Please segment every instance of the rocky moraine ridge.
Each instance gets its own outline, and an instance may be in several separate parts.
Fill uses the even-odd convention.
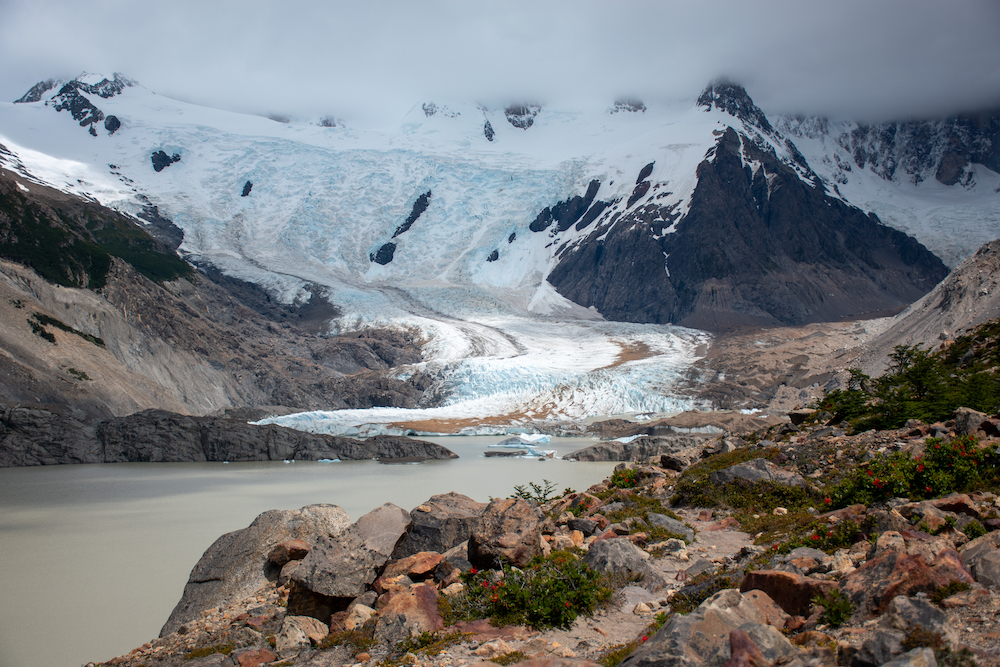
[[[754,666],[1000,665],[1000,634],[995,615],[1000,608],[1000,498],[985,490],[910,498],[891,496],[847,504],[852,469],[881,471],[880,461],[914,458],[932,467],[939,447],[970,448],[996,467],[995,451],[1000,444],[1000,417],[962,408],[948,422],[927,424],[911,419],[903,428],[850,434],[815,409],[795,410],[783,424],[747,433],[681,441],[667,435],[639,443],[627,452],[640,460],[620,463],[612,476],[584,491],[555,495],[542,487],[484,504],[452,492],[433,496],[410,512],[387,503],[352,523],[340,508],[328,504],[262,514],[249,527],[220,537],[194,567],[182,598],[157,639],[103,665],[297,666],[368,665],[543,665]],[[505,586],[535,585],[555,558],[558,579],[582,564],[607,591],[596,607],[575,609],[587,580],[577,580],[577,594],[557,586],[520,602],[527,609],[539,608],[547,595],[575,612],[548,626],[536,616],[517,625],[488,623],[482,606],[509,594]],[[651,445],[666,453],[650,455]]]

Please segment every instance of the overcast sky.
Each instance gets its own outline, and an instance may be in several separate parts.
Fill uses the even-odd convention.
[[[965,109],[1000,108],[1000,0],[689,0],[518,1],[360,0],[239,0],[88,0],[0,0],[0,100],[13,101],[40,79],[74,76],[82,71],[125,74],[159,94],[238,111],[306,116],[332,114],[355,121],[392,122],[418,102],[458,100],[492,104],[529,99],[552,105],[610,101],[621,95],[638,95],[647,105],[694,98],[709,80],[723,75],[744,85],[757,103],[769,113],[799,112],[862,120],[933,116]]]

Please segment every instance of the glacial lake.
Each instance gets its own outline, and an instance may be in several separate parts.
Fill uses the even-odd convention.
[[[438,493],[459,492],[481,501],[512,495],[515,486],[551,480],[559,493],[567,486],[580,491],[608,476],[616,464],[484,457],[487,446],[505,438],[493,436],[426,438],[454,450],[459,459],[387,466],[374,461],[222,463],[142,463],[74,465],[0,469],[0,579],[5,601],[0,607],[0,667],[78,667],[90,661],[106,661],[156,637],[180,596],[192,567],[211,544],[224,533],[246,527],[258,514],[271,509],[295,509],[313,503],[333,503],[345,509],[353,520],[387,501],[409,510]],[[596,441],[577,438],[554,438],[538,448],[556,450],[559,457]]]

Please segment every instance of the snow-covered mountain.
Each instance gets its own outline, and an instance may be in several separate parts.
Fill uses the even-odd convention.
[[[857,199],[826,161],[833,134],[805,130],[821,122],[787,119],[772,124],[741,87],[714,83],[688,108],[649,108],[639,100],[622,100],[597,108],[557,109],[524,102],[501,108],[438,101],[417,104],[397,126],[378,130],[355,128],[331,116],[307,120],[275,120],[200,107],[164,98],[123,77],[85,75],[69,82],[41,82],[14,104],[0,104],[1,165],[30,179],[90,198],[146,221],[153,232],[178,241],[185,257],[265,287],[280,301],[308,300],[313,293],[327,297],[340,311],[332,331],[367,325],[413,326],[428,334],[427,362],[440,374],[448,405],[469,407],[428,417],[457,418],[499,410],[538,417],[669,409],[686,404],[669,386],[705,337],[697,332],[665,326],[670,322],[711,329],[737,324],[794,323],[863,315],[900,308],[930,289],[946,270],[918,241],[953,261],[977,248],[1000,196],[986,187],[995,164],[970,165],[954,185],[883,181],[888,205],[864,178]],[[918,219],[928,197],[937,198],[940,211],[958,211],[951,227],[900,223]],[[867,214],[872,210],[895,226],[911,230],[917,242]]]

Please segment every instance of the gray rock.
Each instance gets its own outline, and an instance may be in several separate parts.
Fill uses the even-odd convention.
[[[906,633],[910,628],[918,627],[941,636],[950,642],[957,640],[957,636],[950,628],[946,614],[929,600],[901,595],[892,599],[887,606],[879,622],[879,627],[889,630],[894,630]]]
[[[1000,531],[993,531],[968,542],[962,547],[961,556],[961,562],[969,571],[977,581],[979,581],[978,574],[979,564],[982,559],[988,554],[996,552],[1000,546]]]
[[[498,562],[506,562],[517,567],[523,567],[531,558],[542,553],[542,542],[540,528],[543,515],[533,502],[521,499],[505,499],[499,498],[491,501],[477,521],[468,543],[468,560],[477,567],[484,568],[495,567]]]
[[[578,530],[586,536],[591,536],[597,532],[600,524],[595,520],[587,518],[573,518],[568,521],[567,526],[570,530]]]
[[[592,569],[598,572],[615,573],[622,573],[627,572],[632,575],[637,575],[641,577],[640,585],[647,590],[655,591],[667,585],[666,579],[648,563],[648,555],[629,541],[624,539],[602,539],[593,543],[584,557],[584,562]]]
[[[805,486],[805,479],[800,475],[786,471],[762,458],[758,458],[718,471],[712,472],[709,477],[711,484],[720,485],[733,482],[739,479],[745,480],[750,482],[767,481],[777,484],[792,486]]]
[[[977,582],[986,587],[991,588],[995,588],[1000,587],[1000,551],[994,550],[983,555],[977,562],[973,575]]]
[[[718,568],[717,564],[710,560],[703,558],[699,558],[685,570],[688,579],[691,579],[707,572],[713,572]]]
[[[882,629],[876,632],[864,642],[859,656],[860,662],[876,665],[883,665],[891,661],[904,652],[903,641],[906,636],[903,631]]]
[[[964,435],[976,433],[982,423],[988,420],[989,416],[983,413],[964,407],[957,408],[953,415],[955,422],[955,431],[957,435]]]
[[[400,559],[424,551],[431,551],[442,553],[468,540],[476,522],[487,506],[461,494],[452,492],[432,496],[429,500],[410,511],[412,526],[407,536],[392,555],[392,559]]]
[[[916,648],[884,664],[883,667],[938,667],[938,663],[932,649],[928,648]]]
[[[750,591],[741,594],[738,590],[728,589],[713,595],[688,615],[675,615],[645,643],[621,663],[622,667],[721,667],[730,657],[729,632],[738,629],[745,631],[770,663],[794,656],[798,651],[779,630],[788,617],[767,595],[760,591]]]
[[[314,618],[301,616],[285,616],[281,628],[275,640],[275,649],[280,657],[288,657],[309,649],[329,633],[329,629],[327,625]]]
[[[55,405],[30,408],[0,406],[0,467],[78,463],[241,461],[342,459],[450,459],[458,456],[438,444],[396,436],[378,436],[365,440],[309,433],[275,425],[255,426],[242,420],[225,417],[199,417],[158,410],[147,410],[127,416],[98,421],[79,410]]]
[[[648,522],[654,526],[662,528],[672,533],[683,536],[686,541],[691,542],[695,539],[695,531],[682,522],[665,515],[656,513],[648,513]]]
[[[680,434],[659,437],[642,436],[626,443],[615,441],[600,442],[564,456],[564,459],[584,461],[625,461],[644,462],[655,456],[675,454],[696,447],[701,447],[714,436],[707,434]]]
[[[308,554],[291,573],[292,586],[288,603],[288,614],[305,615],[321,619],[337,607],[346,607],[350,601],[363,594],[380,573],[411,525],[410,514],[389,502],[358,519],[356,523],[338,535],[319,538]]]
[[[267,557],[273,546],[291,539],[300,539],[312,545],[318,539],[328,539],[345,531],[350,525],[349,517],[342,509],[334,505],[320,504],[287,511],[272,510],[259,515],[249,527],[223,535],[212,544],[192,570],[182,596],[161,631],[161,637],[171,633],[185,623],[199,618],[201,611],[218,606],[229,600],[236,600],[253,594],[278,574]]]

